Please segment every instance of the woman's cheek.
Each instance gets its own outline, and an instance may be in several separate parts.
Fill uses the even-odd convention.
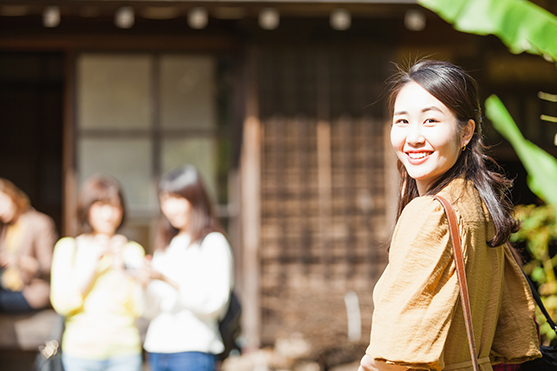
[[[404,143],[404,134],[400,129],[394,128],[391,131],[391,144],[397,155],[401,160],[402,158]]]

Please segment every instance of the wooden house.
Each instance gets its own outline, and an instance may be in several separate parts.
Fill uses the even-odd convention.
[[[461,33],[412,0],[296,1],[263,1],[49,0],[1,0],[0,9],[0,173],[28,192],[35,208],[54,216],[64,236],[75,232],[74,214],[77,190],[84,178],[101,171],[119,178],[125,189],[129,210],[125,233],[151,250],[158,207],[155,184],[162,173],[185,162],[198,166],[205,177],[234,247],[238,291],[242,299],[246,350],[273,344],[276,339],[298,331],[325,348],[347,342],[346,293],[356,292],[361,314],[361,343],[365,343],[371,319],[373,286],[384,266],[398,188],[394,159],[389,146],[389,119],[385,104],[388,77],[397,70],[393,63],[405,64],[422,57],[450,60],[469,70],[478,80],[484,95],[499,94],[531,139],[553,153],[554,124],[539,121],[539,115],[555,109],[537,96],[538,90],[557,93],[555,65],[533,55],[511,55],[498,39]],[[493,151],[512,174],[519,174],[517,197],[522,203],[534,201],[525,186],[524,172],[512,150],[504,143]],[[486,132],[491,144],[502,141],[493,130]],[[556,13],[555,3],[539,0],[539,4]]]

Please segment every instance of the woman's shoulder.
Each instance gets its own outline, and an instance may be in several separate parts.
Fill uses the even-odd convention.
[[[439,192],[439,195],[445,197],[456,209],[458,206],[467,205],[472,201],[481,200],[479,193],[475,185],[471,180],[467,180],[463,178],[457,178],[452,181],[444,188]]]
[[[34,229],[41,228],[54,228],[55,224],[53,218],[43,213],[38,211],[32,207],[31,207],[19,217],[23,219]]]
[[[465,220],[481,220],[488,221],[491,219],[489,213],[485,204],[481,197],[479,192],[475,185],[472,181],[460,178],[455,180],[442,190],[439,194],[447,199],[454,208],[458,215],[462,217]]]
[[[407,204],[399,218],[392,237],[391,244],[389,263],[399,264],[401,259],[423,259],[425,254],[431,257],[438,257],[446,252],[448,239],[446,237],[448,233],[447,223],[443,208],[440,202],[436,200],[431,196],[422,196],[414,199]]]
[[[221,245],[228,246],[229,244],[228,240],[224,234],[218,231],[213,231],[206,235],[201,242],[202,247],[203,246],[208,245]]]
[[[442,207],[439,201],[435,200],[432,196],[420,196],[422,197],[417,197],[407,204],[402,213],[401,218],[409,219],[422,220],[430,216],[435,215],[442,215],[443,213]]]
[[[65,250],[65,251],[72,250],[77,247],[77,243],[76,238],[72,237],[63,237],[57,241],[55,245],[55,249],[56,251],[60,251]]]
[[[446,223],[444,219],[444,210],[440,202],[436,200],[431,196],[422,196],[414,199],[409,203],[406,206],[402,212],[395,228],[395,236],[402,234],[405,235],[413,235],[417,234],[426,235],[430,233],[438,234],[440,226]]]
[[[439,196],[446,198],[454,208],[458,216],[460,216],[461,209],[470,209],[470,205],[482,205],[481,198],[473,182],[461,178],[457,178],[440,191]],[[437,219],[444,214],[444,210],[440,202],[430,195],[425,195],[414,199],[405,207],[401,216],[405,215],[408,218],[417,218],[422,219],[428,217]]]
[[[76,243],[76,238],[66,236],[68,237],[63,237],[58,240],[57,245],[75,245]]]

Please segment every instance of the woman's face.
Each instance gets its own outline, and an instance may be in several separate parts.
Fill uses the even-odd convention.
[[[394,106],[393,123],[391,131],[391,142],[398,157],[405,167],[409,175],[416,180],[420,196],[425,194],[432,184],[437,180],[455,164],[461,152],[461,148],[469,142],[473,134],[475,125],[471,119],[463,129],[459,129],[457,119],[453,113],[441,102],[415,82],[409,82],[402,88],[397,97]]]
[[[0,190],[0,221],[4,223],[9,223],[14,219],[17,210],[16,205],[10,196]]]
[[[190,218],[192,207],[190,203],[186,198],[178,196],[167,194],[161,194],[160,197],[161,210],[172,226],[177,229],[181,231],[185,231],[188,225]]]
[[[123,212],[121,206],[97,201],[90,206],[89,213],[89,222],[93,230],[93,232],[97,234],[114,235],[122,220]]]

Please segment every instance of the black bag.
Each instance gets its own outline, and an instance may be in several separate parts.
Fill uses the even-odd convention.
[[[238,298],[234,291],[230,292],[228,307],[226,314],[218,323],[220,332],[225,349],[218,357],[222,361],[228,357],[233,349],[240,353],[241,349],[237,343],[237,339],[241,332],[241,306]]]
[[[553,371],[557,370],[557,347],[553,346],[543,346],[539,347],[543,357],[521,364],[519,371]]]
[[[539,347],[543,357],[523,363],[520,367],[519,371],[553,371],[557,370],[557,347],[553,346],[543,346]],[[525,275],[531,289],[534,298],[538,306],[546,318],[547,322],[557,334],[557,326],[550,316],[542,302],[537,290],[529,278]]]
[[[58,316],[54,322],[50,339],[43,345],[39,346],[38,353],[35,359],[34,370],[37,371],[63,371],[63,368],[61,356],[61,348],[60,343],[64,329],[64,317]]]

